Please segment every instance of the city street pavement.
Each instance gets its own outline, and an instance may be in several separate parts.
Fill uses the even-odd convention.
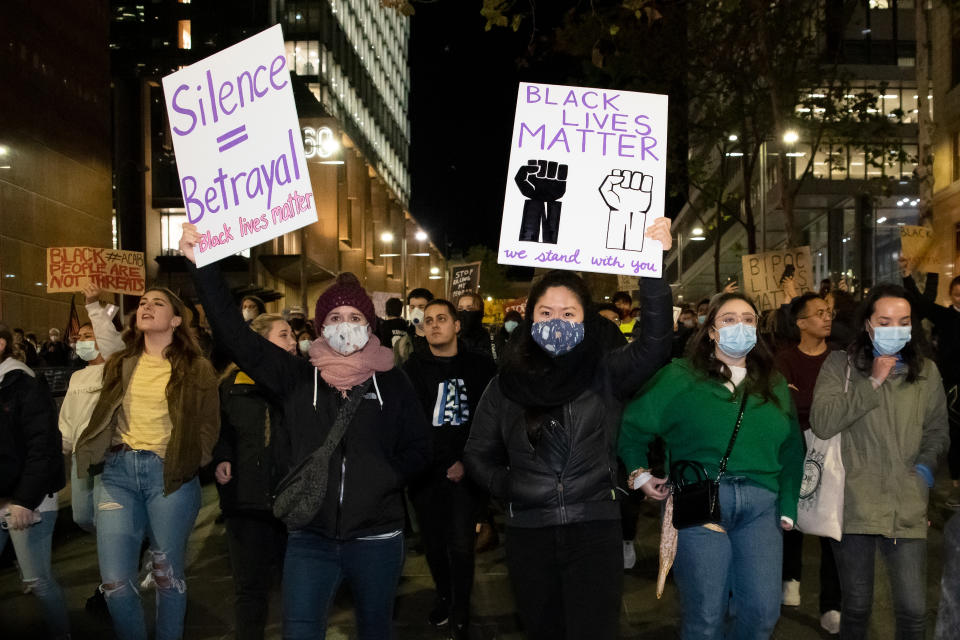
[[[204,503],[189,545],[187,578],[189,602],[186,624],[186,640],[233,638],[233,588],[222,524],[214,523],[219,510],[213,485],[204,488]],[[679,613],[675,586],[669,581],[662,601],[655,598],[659,528],[656,505],[646,503],[638,531],[636,567],[625,573],[625,589],[621,617],[621,638],[667,639],[677,637]],[[54,547],[54,568],[66,590],[75,639],[113,637],[109,621],[84,612],[84,603],[94,590],[99,581],[94,536],[80,531],[69,520],[69,510],[61,510]],[[516,618],[502,546],[478,555],[473,607],[476,638],[524,638]],[[427,616],[433,602],[432,584],[423,555],[409,550],[396,604],[396,627],[399,640],[431,640],[445,637],[428,625]],[[819,548],[816,539],[806,538],[803,574],[809,577],[801,583],[802,606],[785,608],[773,638],[791,640],[830,638],[820,629],[817,602]],[[16,569],[7,562],[0,571],[0,639],[44,638],[41,613],[34,597],[22,593]],[[932,503],[928,566],[928,639],[932,637],[939,591],[943,523],[952,512],[943,507],[948,481],[941,476]],[[886,573],[878,568],[875,604],[870,637],[876,640],[893,639],[894,625]],[[340,590],[327,638],[337,640],[357,637],[347,589]],[[280,638],[279,586],[274,588],[267,638]],[[154,592],[150,589],[142,594],[148,620],[153,618]]]

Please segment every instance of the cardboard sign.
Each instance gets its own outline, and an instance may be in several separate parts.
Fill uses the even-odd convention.
[[[90,247],[47,247],[47,293],[82,291],[83,287],[92,282],[103,291],[133,295],[143,295],[145,288],[145,260],[142,252]]]
[[[940,255],[940,248],[930,227],[906,225],[899,227],[901,243],[901,256],[915,262],[915,270],[926,273],[936,272],[940,273],[944,271],[944,265]]]
[[[662,245],[643,236],[651,221],[663,216],[666,178],[667,95],[553,85],[520,83],[511,149],[498,258],[498,263],[648,277],[661,277]]]
[[[468,292],[478,292],[479,288],[480,266],[481,262],[475,262],[462,265],[452,266],[450,269],[450,301],[455,302],[459,297]]]
[[[312,223],[318,219],[308,172],[280,25],[276,26],[163,78],[163,86],[187,219],[197,226],[202,238],[196,249],[197,266],[202,266]]]
[[[810,246],[791,249],[742,256],[743,277],[740,284],[740,291],[752,298],[760,311],[776,309],[781,305],[790,302],[783,290],[781,280],[789,264],[793,266],[795,284],[799,295],[813,289]]]

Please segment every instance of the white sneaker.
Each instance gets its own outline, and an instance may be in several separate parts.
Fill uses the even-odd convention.
[[[823,614],[820,619],[820,626],[830,634],[834,635],[839,634],[840,630],[841,612],[836,610],[830,610]]]
[[[624,570],[634,568],[636,561],[636,553],[632,540],[630,541],[623,541],[623,560]]]
[[[800,591],[800,582],[796,580],[786,580],[788,581],[783,581],[782,604],[786,606],[800,606],[801,602]]]

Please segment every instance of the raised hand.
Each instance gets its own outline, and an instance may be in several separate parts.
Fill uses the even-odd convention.
[[[182,223],[182,235],[179,244],[179,248],[182,253],[186,257],[196,265],[195,247],[199,242],[201,236],[195,225],[188,223]]]
[[[101,289],[91,281],[82,287],[82,292],[85,297],[85,304],[90,304],[94,302],[98,302]]]
[[[520,167],[515,177],[515,181],[522,194],[528,199],[543,202],[552,202],[558,200],[565,194],[568,169],[568,165],[546,160],[529,160],[527,164]]]
[[[652,201],[653,176],[627,170],[612,170],[600,186],[600,193],[609,208],[618,211],[626,211],[634,213],[646,213],[650,208]]]
[[[655,240],[660,242],[664,251],[669,251],[672,247],[672,238],[671,231],[672,221],[666,217],[662,217],[653,221],[647,228],[644,233],[645,237]]]

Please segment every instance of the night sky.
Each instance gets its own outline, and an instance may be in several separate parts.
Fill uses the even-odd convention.
[[[485,33],[479,2],[457,0],[432,3],[416,3],[416,14],[412,17],[410,51],[411,81],[410,110],[411,128],[410,168],[412,176],[411,211],[441,250],[458,252],[476,244],[485,244],[495,249],[498,243],[518,79],[516,60],[522,53],[530,34],[499,28]]]

